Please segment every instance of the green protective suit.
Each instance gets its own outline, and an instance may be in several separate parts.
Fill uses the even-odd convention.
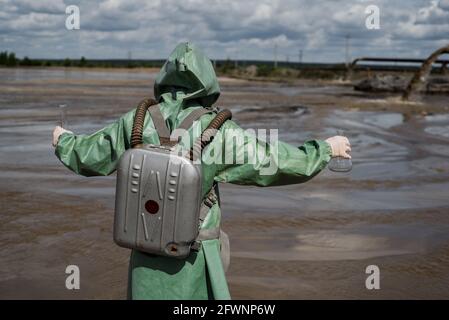
[[[301,183],[310,179],[325,168],[331,157],[331,148],[326,142],[319,140],[311,140],[298,147],[282,142],[277,143],[277,158],[272,155],[273,144],[267,144],[241,128],[233,120],[227,120],[211,144],[206,147],[202,155],[203,185],[203,195],[206,195],[215,182],[226,182],[243,185],[268,186]],[[220,243],[217,239],[202,241],[201,249],[184,260],[146,254],[135,250],[131,253],[128,286],[128,296],[133,299],[231,299],[220,255]],[[220,90],[214,70],[210,60],[191,44],[184,43],[177,46],[161,69],[155,81],[154,87],[155,97],[160,103],[161,111],[170,130],[175,129],[192,110],[202,107],[209,107],[219,98]],[[118,121],[90,135],[77,135],[70,133],[65,133],[60,136],[55,153],[65,166],[76,173],[86,176],[109,175],[115,171],[120,157],[129,146],[135,109],[122,116]],[[219,203],[214,203],[201,227],[202,229],[215,228],[220,225],[221,215]],[[159,139],[149,114],[147,114],[144,125],[143,138],[144,143],[159,144]],[[215,114],[204,114],[189,131],[191,137],[196,138],[207,126]],[[260,168],[266,167],[273,162],[278,168],[274,173],[267,175],[260,174]],[[234,152],[234,161],[222,161],[230,152]],[[259,153],[250,152],[249,145],[261,147]],[[236,161],[242,156],[245,161]],[[223,152],[212,152],[208,150],[218,150]],[[184,138],[179,145],[183,145]]]

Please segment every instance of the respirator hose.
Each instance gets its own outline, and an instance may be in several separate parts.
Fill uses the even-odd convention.
[[[143,143],[142,137],[145,117],[147,111],[150,106],[157,104],[156,100],[150,98],[146,98],[140,102],[136,109],[131,137],[131,146],[132,148]]]
[[[206,145],[212,141],[219,128],[223,125],[225,121],[232,118],[232,114],[229,110],[225,109],[220,111],[209,124],[207,128],[203,132],[200,137],[196,140],[191,149],[189,155],[190,160],[194,160],[198,159],[201,155],[202,150]]]

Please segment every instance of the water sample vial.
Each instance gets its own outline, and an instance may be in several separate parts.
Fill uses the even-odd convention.
[[[333,157],[329,163],[328,167],[331,171],[338,172],[347,172],[351,171],[352,167],[352,160],[340,156],[338,157]],[[337,130],[337,135],[341,136],[345,136],[343,130]]]
[[[60,125],[61,127],[65,127],[67,123],[67,105],[65,104],[61,104],[59,105],[60,115]]]

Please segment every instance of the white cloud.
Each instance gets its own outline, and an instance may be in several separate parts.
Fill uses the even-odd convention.
[[[37,1],[23,0],[0,0],[0,7],[4,10],[9,12],[24,13],[34,12],[41,13],[57,13],[65,10],[66,5],[64,4],[63,0],[41,0]]]
[[[439,5],[438,5],[441,9],[449,11],[449,0],[440,0],[439,3]]]
[[[441,1],[430,1],[429,5],[417,9],[416,13],[410,17],[407,21],[398,23],[397,27],[393,34],[398,39],[408,39],[428,41],[431,40],[438,41],[440,40],[449,42],[449,11],[442,10],[441,6],[444,7],[445,3]]]
[[[441,2],[439,3],[436,1],[432,1],[429,7],[421,8],[416,16],[415,23],[418,24],[440,24],[445,25],[443,24],[449,25],[449,10],[443,10],[445,4]],[[449,34],[449,28],[448,30],[448,36]]]
[[[27,55],[33,57],[77,57],[82,54],[90,58],[125,58],[128,51],[132,51],[135,58],[164,58],[178,42],[188,40],[198,43],[212,58],[224,58],[238,54],[239,59],[272,59],[275,42],[278,46],[279,58],[288,55],[296,57],[299,49],[303,49],[305,61],[344,61],[344,38],[346,34],[351,34],[351,56],[366,55],[388,55],[397,56],[405,52],[420,54],[438,46],[448,38],[449,22],[449,0],[432,1],[416,0],[396,2],[385,0],[317,0],[313,1],[301,0],[163,0],[105,0],[101,1],[81,0],[0,0],[0,42],[7,47],[1,48],[16,51],[19,56]],[[79,5],[81,14],[81,31],[66,31],[65,26],[65,3]],[[381,16],[381,29],[374,31],[365,29],[365,7],[372,4],[379,5]]]

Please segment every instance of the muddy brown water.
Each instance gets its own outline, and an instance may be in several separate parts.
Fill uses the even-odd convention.
[[[307,184],[268,188],[222,185],[221,192],[223,207],[223,226],[231,238],[232,258],[228,279],[233,298],[288,298],[358,299],[449,298],[449,100],[447,96],[430,96],[415,104],[400,105],[394,97],[361,94],[345,84],[300,82],[289,84],[222,79],[221,83],[223,93],[218,105],[232,109],[235,119],[245,128],[278,129],[281,140],[297,145],[308,139],[328,137],[343,128],[353,144],[353,170],[346,174],[325,171]],[[136,105],[141,98],[152,95],[153,72],[143,70],[119,71],[55,69],[0,69],[0,298],[122,299],[126,297],[128,250],[117,247],[112,240],[115,176],[84,178],[69,172],[58,161],[51,146],[51,132],[59,117],[58,104],[68,104],[68,128],[78,133],[88,133],[100,129]],[[70,291],[65,288],[66,265],[79,265],[81,273],[81,290]],[[380,290],[366,290],[365,285],[367,265],[377,265],[380,270]]]

